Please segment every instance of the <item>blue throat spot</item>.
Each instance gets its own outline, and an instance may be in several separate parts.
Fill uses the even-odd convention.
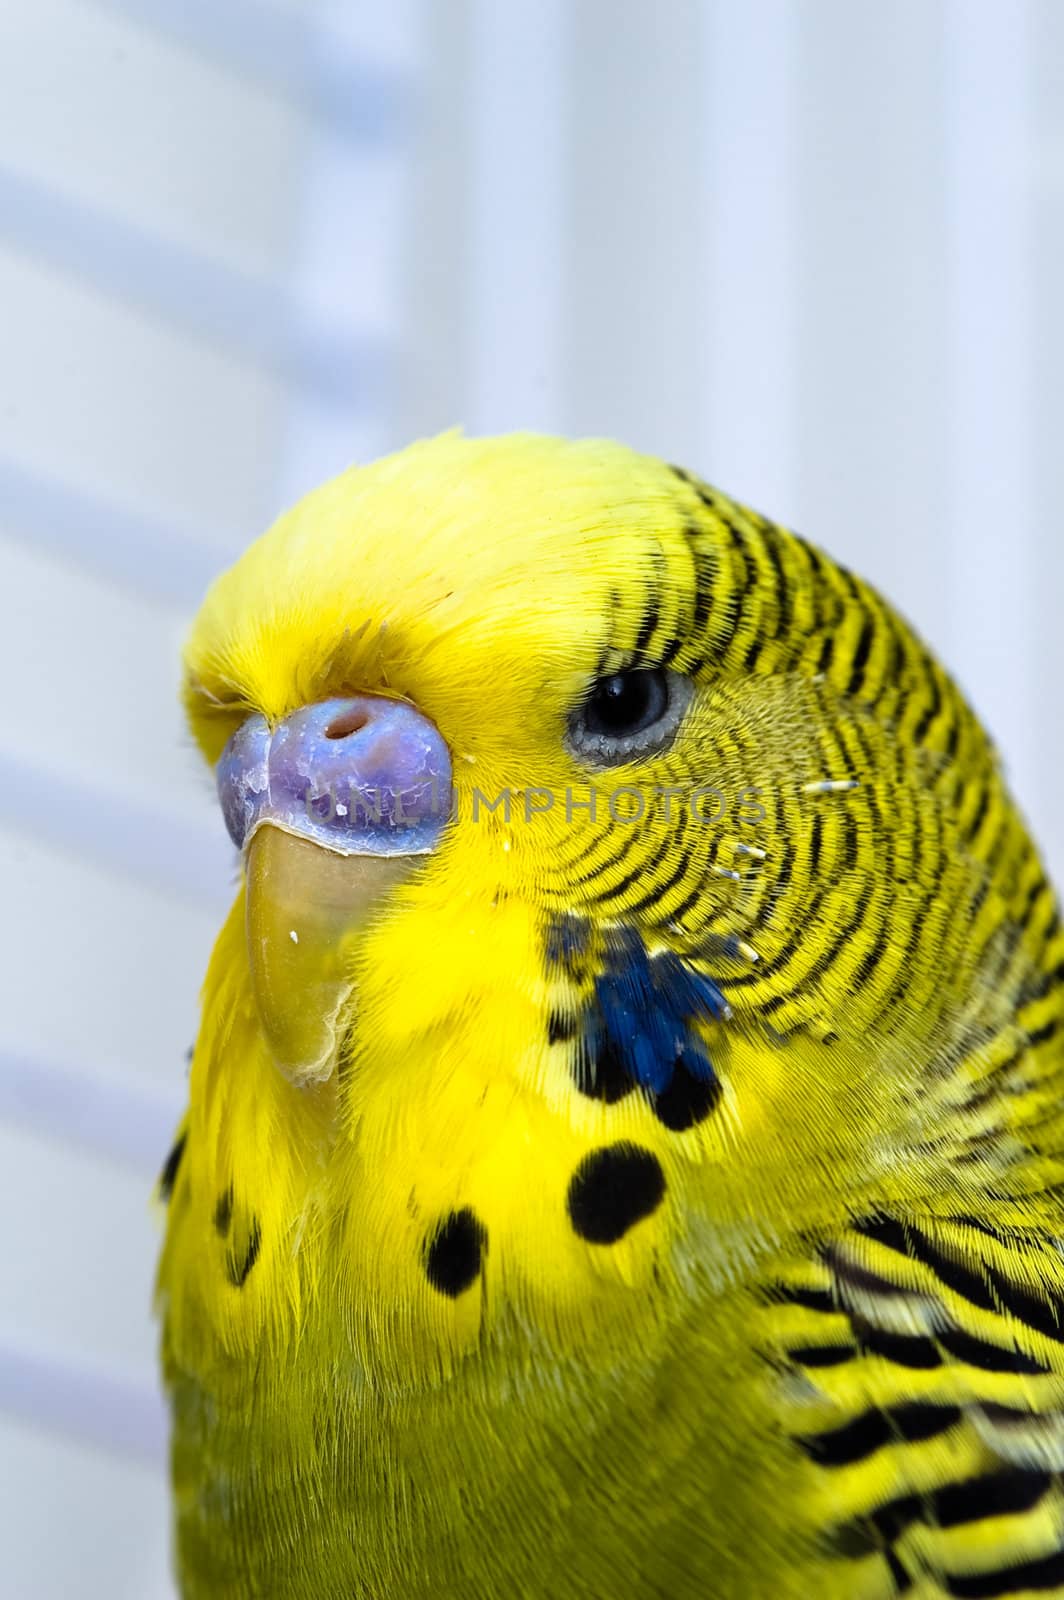
[[[658,1098],[670,1091],[678,1071],[686,1081],[718,1087],[719,1081],[707,1049],[693,1026],[699,1022],[724,1020],[731,1014],[719,985],[693,969],[671,951],[650,955],[639,933],[631,928],[610,929],[603,968],[594,983],[594,1002],[581,1021],[580,1087],[610,1101],[622,1097],[624,1080]],[[564,958],[587,951],[589,940],[581,925],[570,920],[562,925],[563,932],[548,944],[548,956],[564,951]],[[716,1096],[690,1091],[689,1102],[716,1100]]]

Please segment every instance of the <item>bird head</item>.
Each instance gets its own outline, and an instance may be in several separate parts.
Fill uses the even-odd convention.
[[[474,441],[451,433],[334,479],[285,515],[213,585],[186,647],[186,706],[244,864],[243,936],[224,947],[248,989],[272,1066],[300,1092],[332,1083],[364,1164],[407,1162],[428,1210],[447,1217],[489,1211],[494,1239],[535,1208],[542,1149],[556,1146],[568,1179],[550,1203],[588,1243],[601,1243],[692,1184],[713,1227],[782,1228],[894,1169],[900,1148],[913,1153],[938,1115],[933,1065],[947,1063],[961,1028],[992,1030],[1014,991],[1005,950],[999,991],[976,981],[990,948],[967,937],[988,893],[986,818],[1000,821],[998,844],[1023,854],[989,744],[950,680],[887,603],[820,552],[679,470],[610,443],[523,436]],[[581,1185],[582,1162],[612,1149],[631,1182]]]

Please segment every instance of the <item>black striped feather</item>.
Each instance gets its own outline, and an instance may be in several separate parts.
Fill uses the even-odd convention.
[[[1028,1232],[991,1228],[976,1218],[906,1219],[880,1214],[858,1220],[844,1237],[820,1251],[807,1270],[771,1287],[768,1296],[771,1345],[784,1369],[803,1380],[787,1402],[797,1410],[790,1431],[795,1448],[813,1466],[836,1515],[825,1537],[837,1560],[852,1564],[856,1592],[867,1562],[880,1561],[881,1593],[935,1597],[1064,1597],[1064,1275],[1057,1241]]]

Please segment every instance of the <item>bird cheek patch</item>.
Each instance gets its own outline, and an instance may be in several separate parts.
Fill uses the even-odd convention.
[[[579,1017],[554,1014],[548,1019],[548,1040],[576,1039],[573,1073],[580,1093],[612,1104],[641,1089],[658,1120],[671,1131],[682,1132],[702,1122],[718,1107],[723,1090],[700,1030],[707,1022],[726,1022],[732,1014],[719,986],[671,951],[650,953],[637,930],[619,925],[607,929],[597,949],[590,927],[568,917],[551,929],[547,942],[547,965],[586,985],[589,971],[593,972],[588,1001]]]

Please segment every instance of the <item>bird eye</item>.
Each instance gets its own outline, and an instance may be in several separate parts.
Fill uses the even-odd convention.
[[[597,679],[569,720],[568,743],[576,755],[602,765],[615,764],[660,750],[673,737],[692,693],[689,679],[661,668],[622,671]]]

